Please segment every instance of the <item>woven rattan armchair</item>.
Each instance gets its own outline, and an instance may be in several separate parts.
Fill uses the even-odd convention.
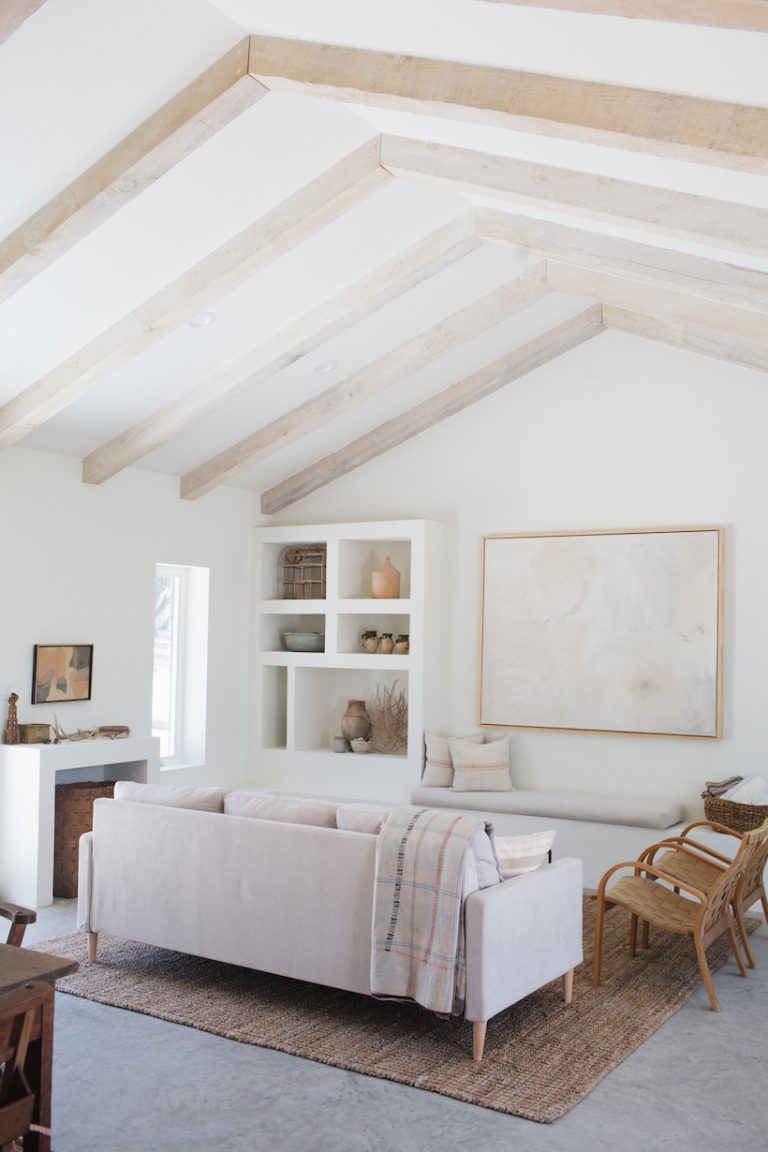
[[[708,892],[724,870],[730,865],[732,857],[722,854],[698,841],[689,833],[698,828],[705,828],[729,835],[741,843],[744,834],[707,820],[692,823],[682,830],[680,836],[667,838],[645,850],[638,859],[654,864],[668,875]],[[754,969],[756,964],[750,947],[744,919],[745,912],[760,899],[767,922],[768,920],[768,900],[764,884],[764,873],[768,858],[768,837],[754,853],[741,873],[733,894],[732,909],[749,967]],[[643,923],[643,945],[648,946],[648,921]],[[768,827],[768,819],[761,827]]]
[[[706,948],[723,934],[727,934],[742,976],[746,976],[746,970],[737,943],[732,905],[740,878],[747,875],[757,854],[768,839],[768,821],[763,827],[744,833],[736,856],[719,874],[707,891],[664,872],[660,867],[643,860],[621,862],[607,871],[598,885],[593,972],[593,984],[598,987],[601,977],[603,925],[606,906],[620,905],[631,913],[629,955],[635,957],[638,921],[644,921],[663,930],[691,937],[712,1009],[720,1011],[706,958]],[[632,875],[621,877],[608,887],[608,881],[621,869],[632,869]],[[692,857],[697,854],[684,844],[677,850]]]

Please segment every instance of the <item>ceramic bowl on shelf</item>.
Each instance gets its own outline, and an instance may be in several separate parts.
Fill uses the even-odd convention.
[[[355,738],[350,741],[350,745],[353,752],[358,753],[365,753],[369,752],[373,741],[361,738]]]
[[[281,633],[287,650],[293,652],[324,652],[325,642],[325,637],[323,633],[315,632],[293,632],[287,631]]]

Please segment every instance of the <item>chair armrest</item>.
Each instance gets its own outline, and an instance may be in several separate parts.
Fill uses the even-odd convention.
[[[688,836],[691,830],[698,827],[705,827],[717,832],[730,835],[741,841],[742,834],[717,822],[705,820],[693,822],[682,829],[681,836]]]
[[[36,922],[36,911],[5,901],[0,901],[0,916],[10,921],[11,925],[6,942],[16,947],[21,945],[25,931],[27,925]]]
[[[472,1021],[484,1021],[575,967],[583,958],[582,931],[583,888],[581,860],[564,858],[552,864],[472,893],[465,902],[467,978],[465,1008],[465,1018]]]
[[[722,866],[723,871],[733,862],[731,857],[726,856],[693,839],[682,836],[669,837],[655,844],[644,850],[638,859],[652,863],[658,851],[665,848],[675,848],[684,854],[701,858],[705,855],[713,859],[705,861],[715,866]]]

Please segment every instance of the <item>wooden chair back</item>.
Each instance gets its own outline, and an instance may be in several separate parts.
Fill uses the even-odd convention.
[[[28,1049],[38,1013],[53,999],[53,985],[40,981],[33,981],[0,996],[0,1152],[11,1152],[14,1142],[24,1136],[31,1126],[35,1109],[36,1097],[30,1086],[25,1067]]]
[[[720,877],[710,889],[702,921],[702,935],[707,936],[712,928],[724,918],[728,916],[729,909],[734,901],[738,888],[745,889],[746,878],[759,869],[759,876],[761,877],[760,859],[764,868],[768,849],[768,819],[759,827],[742,834],[741,844],[732,864],[723,871]]]

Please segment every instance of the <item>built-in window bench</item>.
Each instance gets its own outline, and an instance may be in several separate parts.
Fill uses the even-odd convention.
[[[606,869],[619,861],[634,859],[642,849],[666,836],[677,835],[687,821],[683,806],[673,801],[651,798],[625,797],[577,792],[519,789],[507,792],[459,792],[450,788],[420,787],[411,792],[411,803],[436,808],[454,808],[463,812],[482,813],[493,825],[498,835],[518,835],[553,828],[558,832],[553,848],[553,857],[576,856],[584,861],[584,887],[595,888]]]

